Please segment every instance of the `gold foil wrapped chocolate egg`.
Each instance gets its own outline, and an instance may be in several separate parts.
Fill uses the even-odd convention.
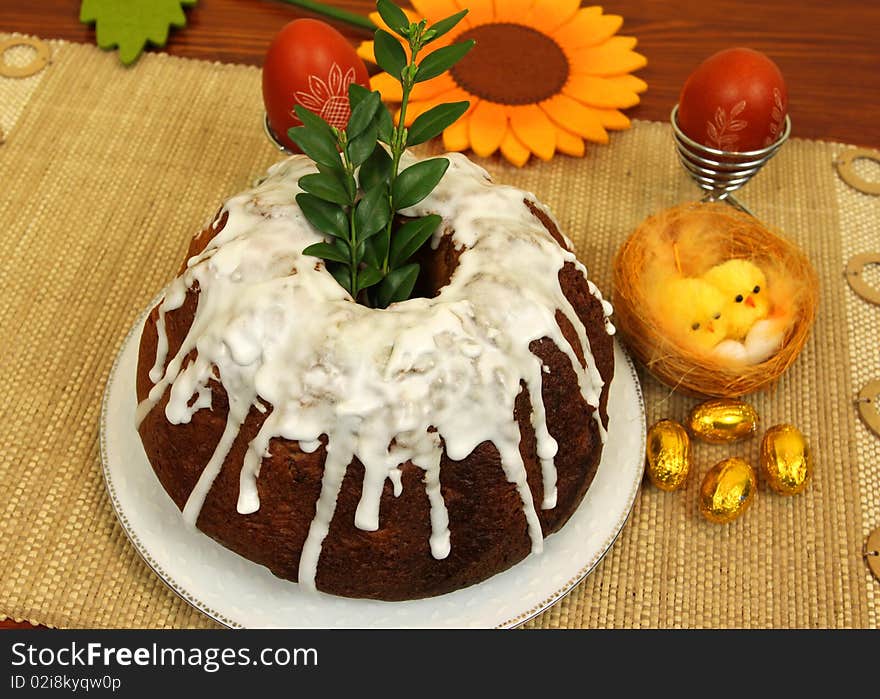
[[[672,420],[664,419],[652,425],[647,434],[646,462],[646,472],[651,482],[657,487],[666,491],[673,491],[682,486],[686,479],[690,468],[691,454],[690,438],[682,425]]]
[[[811,477],[812,465],[809,447],[806,440],[799,430],[792,425],[780,424],[769,428],[763,438],[761,448],[761,470],[771,488],[782,495],[793,495],[802,491],[807,485]]]
[[[694,407],[689,416],[688,426],[693,435],[702,440],[715,443],[732,442],[750,436],[756,432],[759,419],[756,411],[752,406],[742,401],[734,399],[713,399],[700,404]]]
[[[710,521],[718,523],[728,523],[743,514],[751,503],[756,491],[756,476],[751,466],[741,458],[732,457],[719,462],[708,471],[702,482],[700,489],[700,512]]]

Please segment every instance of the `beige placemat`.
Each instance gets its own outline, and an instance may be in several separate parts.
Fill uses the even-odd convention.
[[[0,148],[0,397],[0,615],[63,627],[209,627],[215,624],[170,592],[139,558],[115,520],[102,480],[99,456],[99,409],[109,369],[131,324],[178,266],[190,236],[200,229],[224,198],[245,187],[278,156],[261,132],[260,72],[253,68],[184,60],[150,53],[131,69],[91,46],[53,42],[53,61],[39,76],[18,82],[0,78],[0,122],[7,138]],[[862,428],[854,411],[855,379],[880,375],[877,339],[880,311],[857,300],[842,281],[844,257],[867,246],[879,247],[880,202],[839,185],[830,163],[842,146],[793,139],[745,191],[742,198],[766,221],[787,231],[812,257],[822,280],[822,304],[815,332],[801,357],[773,393],[754,400],[765,423],[792,422],[810,436],[816,459],[815,480],[806,493],[788,500],[762,489],[747,516],[726,527],[706,523],[697,512],[697,483],[711,464],[730,453],[755,460],[758,440],[727,448],[698,445],[695,454],[696,473],[686,490],[668,495],[645,484],[622,536],[599,567],[561,603],[528,624],[538,627],[877,627],[880,595],[860,556],[865,534],[880,523],[879,440]],[[528,188],[553,207],[600,287],[609,290],[611,257],[628,232],[651,211],[697,196],[676,161],[667,124],[640,122],[582,159],[559,158],[517,170],[494,158],[485,163],[497,180]],[[694,401],[676,396],[643,373],[649,422],[666,416],[682,419]]]

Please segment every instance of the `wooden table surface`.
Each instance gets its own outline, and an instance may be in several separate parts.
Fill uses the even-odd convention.
[[[626,113],[635,118],[666,121],[687,76],[703,59],[722,48],[744,45],[765,52],[778,64],[787,81],[794,137],[833,140],[880,149],[880,38],[880,3],[875,0],[752,0],[682,0],[673,4],[665,0],[608,0],[604,11],[621,15],[626,19],[621,33],[639,38],[638,50],[648,58],[648,66],[636,73],[650,84],[641,104]],[[173,30],[164,50],[178,56],[260,65],[271,38],[287,21],[312,14],[277,0],[200,0],[195,8],[187,10],[188,24],[184,30]],[[75,0],[0,0],[0,32],[12,31],[93,44],[94,28],[78,23],[79,2]],[[331,0],[330,4],[364,15],[374,7],[373,0]],[[334,23],[355,44],[370,33]],[[0,628],[29,625],[0,620]]]
[[[627,113],[634,118],[666,120],[686,77],[703,59],[718,50],[733,46],[747,46],[763,51],[777,62],[787,81],[794,136],[880,147],[880,128],[876,125],[880,107],[880,2],[874,0],[683,0],[673,3],[663,0],[609,0],[604,11],[625,17],[622,33],[638,37],[639,51],[648,57],[648,66],[637,73],[650,84],[641,104]],[[260,65],[269,41],[287,21],[310,14],[278,0],[200,0],[194,8],[187,10],[188,26],[182,30],[173,30],[166,49],[170,54],[196,58]],[[75,0],[0,0],[0,31],[15,31],[80,42],[94,42],[94,28],[78,23],[79,2]],[[328,3],[363,15],[374,7],[374,0],[332,0]],[[370,34],[336,22],[336,26],[355,43]]]

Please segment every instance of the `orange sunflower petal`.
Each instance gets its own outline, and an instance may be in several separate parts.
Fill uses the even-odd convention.
[[[432,99],[458,86],[452,78],[450,74],[447,72],[430,80],[418,83],[413,88],[411,95],[411,99],[416,100]]]
[[[374,41],[364,41],[357,47],[356,52],[359,57],[368,62],[376,64],[374,49]]]
[[[594,113],[604,128],[610,130],[623,130],[627,129],[631,126],[631,122],[629,118],[617,109],[605,109],[586,107]]]
[[[582,74],[572,74],[561,91],[566,94],[589,106],[604,108],[626,108],[631,107],[639,103],[640,99],[637,94],[621,87],[616,83],[603,78]]]
[[[507,107],[496,103],[487,101],[481,101],[470,116],[469,123],[469,136],[472,149],[477,156],[487,157],[493,154],[500,146],[507,129]]]
[[[511,107],[509,114],[511,128],[518,139],[538,157],[545,160],[551,159],[555,151],[556,139],[556,130],[549,117],[535,104]]]
[[[429,23],[434,23],[458,12],[462,9],[452,0],[410,0],[410,4],[414,7],[417,13],[421,16],[428,19]]]
[[[399,102],[402,98],[402,87],[400,82],[387,73],[383,72],[375,75],[370,78],[370,86],[371,90],[378,90],[384,101]]]
[[[411,93],[411,99],[417,101],[432,99],[436,98],[454,89],[458,86],[447,72],[433,79],[416,84]],[[379,90],[384,101],[399,102],[402,98],[402,88],[400,82],[387,73],[383,72],[371,77],[371,90]]]
[[[564,94],[558,94],[541,103],[541,107],[555,124],[585,139],[599,143],[608,143],[608,135],[596,115],[589,109],[574,99]]]
[[[449,151],[463,151],[468,149],[470,145],[469,136],[469,116],[465,115],[460,118],[450,126],[445,129],[443,133],[443,141],[445,149]]]
[[[640,69],[647,64],[647,58],[631,50],[636,44],[635,38],[615,36],[599,46],[568,51],[568,55],[572,72],[577,73],[585,73],[598,76],[617,75]]]
[[[556,135],[556,145],[559,152],[576,157],[583,157],[585,150],[585,145],[583,139],[567,130],[557,126]]]
[[[496,18],[493,0],[455,0],[459,10],[464,9],[469,9],[468,13],[462,21],[468,27],[473,27],[490,22]]]
[[[580,0],[535,0],[534,4],[522,23],[545,33],[550,33],[573,18],[579,9]],[[505,2],[504,8],[506,17],[518,17],[510,13]]]
[[[611,76],[605,77],[605,80],[617,86],[635,93],[640,94],[644,93],[648,88],[648,84],[642,79],[634,75],[627,74]]]
[[[525,165],[530,157],[530,150],[520,142],[511,129],[508,128],[502,141],[500,147],[502,153],[507,160],[517,167],[521,167]]]
[[[601,8],[592,7],[580,10],[572,19],[553,32],[553,37],[563,46],[573,49],[597,45],[615,35],[623,23],[623,17],[616,15],[601,15]]]
[[[503,0],[504,16],[508,18],[519,18],[527,16],[535,2],[535,0]]]

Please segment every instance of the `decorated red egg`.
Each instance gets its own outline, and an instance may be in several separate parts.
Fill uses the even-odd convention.
[[[782,74],[776,64],[763,53],[747,48],[733,48],[718,52],[707,59],[689,76],[681,92],[677,117],[679,127],[687,136],[701,144],[719,150],[741,152],[765,148],[775,142],[783,132],[787,108],[787,91]]]
[[[275,137],[289,149],[299,151],[286,135],[289,128],[301,125],[293,110],[296,105],[300,105],[317,114],[333,126],[344,128],[350,113],[348,90],[350,84],[356,83],[369,88],[369,77],[366,67],[346,38],[327,23],[312,19],[297,19],[285,25],[272,41],[265,57],[262,73],[262,91],[269,125]]]

